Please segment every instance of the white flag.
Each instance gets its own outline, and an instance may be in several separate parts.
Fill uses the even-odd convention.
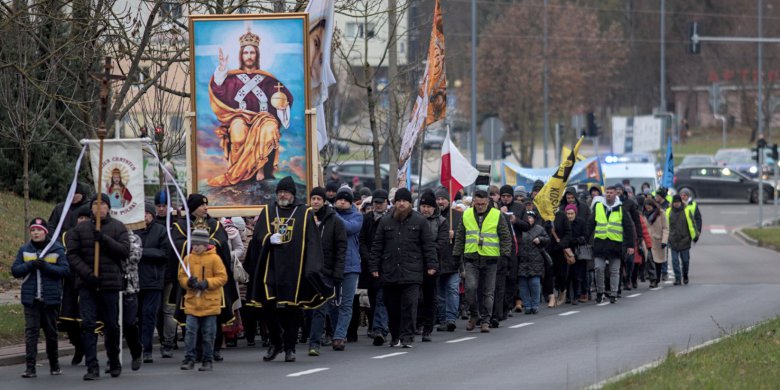
[[[311,104],[317,111],[316,118],[318,147],[320,151],[328,142],[328,138],[325,120],[324,103],[328,98],[328,87],[336,82],[331,66],[331,45],[334,28],[334,6],[335,0],[321,0],[319,1],[310,1],[306,9],[309,14],[309,40],[310,72]]]
[[[101,192],[107,194],[110,200],[110,216],[133,228],[135,224],[143,224],[145,211],[142,142],[138,140],[105,140],[104,145],[102,171],[102,183],[97,183],[98,177],[99,145],[95,143],[90,143],[90,161],[96,188]]]

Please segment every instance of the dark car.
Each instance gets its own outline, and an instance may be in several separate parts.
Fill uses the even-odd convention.
[[[745,199],[752,203],[758,203],[759,183],[746,176],[727,167],[713,166],[680,167],[674,177],[674,185],[678,193],[684,189],[690,190],[693,194],[693,198],[724,199]],[[771,184],[765,183],[764,187],[764,200],[771,200],[774,195]]]

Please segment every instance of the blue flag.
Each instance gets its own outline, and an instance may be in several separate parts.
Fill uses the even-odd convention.
[[[662,186],[668,188],[672,188],[674,183],[673,184],[674,172],[674,165],[672,145],[672,141],[671,137],[668,137],[668,140],[666,152],[666,161],[661,183]]]

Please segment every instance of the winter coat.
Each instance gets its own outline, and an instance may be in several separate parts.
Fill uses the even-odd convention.
[[[205,279],[208,284],[208,288],[198,294],[197,290],[189,289],[187,285],[188,277],[183,268],[180,267],[178,273],[178,280],[181,287],[187,291],[184,297],[183,308],[186,314],[197,317],[214,316],[219,315],[224,304],[222,287],[227,283],[228,279],[227,273],[221,258],[217,254],[214,246],[210,245],[208,250],[199,255],[193,252],[183,260],[185,265],[186,263],[190,268],[191,275],[201,281]]]
[[[144,228],[136,230],[133,233],[140,237],[142,242],[143,251],[138,270],[139,278],[139,287],[143,290],[162,290],[164,285],[165,276],[167,264],[170,254],[170,246],[168,237],[164,226],[154,222]]]
[[[569,246],[576,254],[576,248],[581,245],[589,244],[589,236],[586,224],[586,220],[582,218],[578,214],[574,221],[570,221],[571,231],[571,239],[569,242]]]
[[[451,258],[451,247],[449,244],[449,226],[447,220],[439,214],[438,208],[436,209],[431,217],[426,218],[429,228],[434,237],[437,255],[437,264],[436,269],[441,271],[441,263],[445,253],[449,249],[449,253]]]
[[[652,251],[653,261],[657,263],[662,263],[666,262],[666,250],[661,246],[668,243],[669,235],[669,230],[668,223],[663,212],[659,209],[655,208],[654,214],[644,215],[652,241]]]
[[[416,211],[412,211],[404,220],[399,221],[394,218],[392,212],[381,218],[376,229],[371,251],[369,266],[370,272],[379,272],[381,285],[410,284],[422,284],[423,276],[428,269],[437,269],[437,259],[435,239],[429,227],[426,219]]]
[[[624,195],[620,197],[623,209],[629,214],[633,223],[635,234],[636,239],[635,244],[639,245],[642,235],[641,225],[639,217],[640,215],[640,211],[636,201]]]
[[[462,263],[461,257],[456,257],[452,255],[453,241],[449,239],[449,234],[450,226],[452,226],[453,232],[459,225],[462,219],[462,212],[455,210],[452,211],[452,225],[450,225],[449,216],[450,208],[445,208],[440,215],[444,219],[443,223],[447,234],[445,244],[439,248],[442,250],[439,253],[439,270],[437,274],[442,275],[452,274],[458,272]]]
[[[556,241],[555,237],[551,231],[549,235],[551,239],[550,247],[551,253],[558,253],[562,256],[563,248],[568,248],[572,237],[571,223],[566,216],[565,212],[558,211],[555,215],[553,223],[553,228],[555,233],[560,241]]]
[[[126,227],[122,223],[108,215],[101,223],[101,229],[103,240],[100,245],[99,272],[100,279],[99,290],[121,290],[123,286],[122,262],[126,260],[130,252],[130,244]],[[94,215],[92,220],[80,223],[70,230],[66,236],[66,250],[71,271],[76,275],[76,288],[82,287],[84,281],[93,275],[94,254],[94,248],[95,241],[94,237],[95,225]]]
[[[55,242],[50,249],[42,258],[47,264],[38,270],[34,266],[34,261],[38,259],[42,250],[45,246],[46,242],[36,245],[29,241],[20,247],[11,268],[12,274],[15,278],[24,278],[21,288],[21,303],[26,306],[31,306],[37,295],[39,283],[41,287],[41,297],[45,305],[60,305],[62,297],[62,279],[69,274],[69,267],[64,249],[59,243]]]
[[[684,207],[676,209],[673,206],[669,215],[669,237],[668,242],[669,246],[672,250],[679,251],[689,250],[691,247],[692,238],[689,230]]]
[[[224,226],[228,239],[228,245],[232,262],[239,261],[244,257],[245,253],[245,248],[241,234],[238,228],[234,226]]]
[[[365,270],[369,269],[369,263],[371,259],[371,252],[376,231],[376,229],[382,217],[378,217],[373,211],[364,215],[363,222],[359,236],[361,264],[361,269]],[[372,277],[369,272],[363,272],[360,276],[358,286],[358,288],[371,288],[378,287],[379,283],[378,279]],[[389,210],[385,215],[390,214]]]
[[[89,199],[85,195],[80,203],[73,204],[66,210],[65,215],[62,215],[66,205],[62,203],[57,204],[53,210],[49,218],[47,227],[50,233],[53,234],[61,218],[65,218],[62,227],[61,232],[67,231],[77,225],[77,210],[83,207],[89,207]]]
[[[500,248],[500,256],[509,256],[511,253],[513,244],[511,231],[505,218],[499,218],[497,229],[497,233],[499,238]],[[467,254],[464,253],[465,247],[465,226],[462,219],[456,230],[453,251],[453,256],[464,256],[464,261],[473,261],[479,259],[480,255],[476,252]],[[489,261],[497,262],[499,257],[483,257]],[[489,205],[484,215],[490,212],[491,207]]]
[[[323,253],[323,268],[322,273],[326,276],[336,281],[343,281],[345,259],[347,251],[347,234],[341,219],[336,216],[336,212],[329,205],[324,205],[322,220],[318,222],[317,230],[319,234]]]
[[[518,276],[522,277],[541,276],[544,274],[545,260],[541,251],[547,246],[550,240],[544,228],[539,224],[534,224],[528,231],[523,234],[520,243],[520,255],[518,259]],[[535,238],[539,238],[540,242],[538,245],[533,243]]]
[[[361,267],[360,247],[359,236],[363,222],[363,216],[353,204],[348,210],[344,210],[335,209],[337,215],[343,222],[347,238],[347,247],[346,256],[344,260],[344,274],[349,273],[361,273]]]
[[[636,231],[629,212],[623,209],[622,213],[623,243],[593,238],[593,253],[594,257],[616,258],[623,258],[624,251],[628,248],[634,248]],[[615,197],[615,202],[611,207],[606,205],[606,199],[601,197],[596,197],[587,226],[587,230],[591,236],[595,236],[595,231],[596,223],[595,218],[596,214],[595,211],[596,203],[602,203],[605,207],[605,213],[609,218],[610,208],[614,213],[623,207],[620,199]]]

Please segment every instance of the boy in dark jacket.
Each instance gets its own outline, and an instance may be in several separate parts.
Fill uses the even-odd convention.
[[[51,375],[62,375],[58,360],[57,319],[62,296],[62,279],[68,274],[69,270],[63,247],[58,242],[52,242],[48,251],[44,253],[44,249],[50,242],[46,221],[41,218],[34,218],[29,225],[30,241],[20,247],[12,267],[12,275],[17,278],[24,278],[22,285],[21,300],[24,307],[25,323],[26,370],[21,376],[25,378],[36,378],[37,345],[41,327],[45,333],[47,355],[49,360]]]

